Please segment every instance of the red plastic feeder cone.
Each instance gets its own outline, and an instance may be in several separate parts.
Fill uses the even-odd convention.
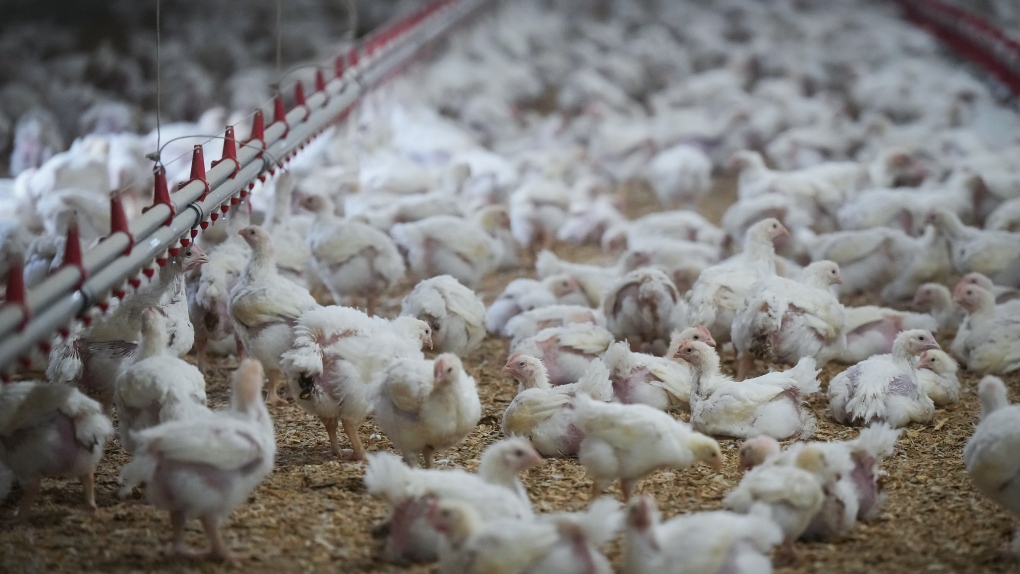
[[[143,209],[143,213],[155,206],[161,204],[165,205],[169,208],[170,213],[164,225],[169,225],[176,214],[176,208],[171,199],[168,187],[165,169],[160,165],[154,169],[154,190],[153,205]]]
[[[111,196],[110,202],[111,216],[111,227],[110,236],[117,232],[124,233],[128,239],[128,245],[123,253],[126,255],[130,253],[134,244],[134,239],[132,234],[131,234],[123,204],[119,193],[114,192]]]
[[[234,178],[239,170],[239,163],[237,159],[237,152],[236,143],[233,126],[227,126],[225,130],[222,157],[212,162],[212,166],[215,167],[224,161],[229,160],[233,162],[235,167],[233,172],[231,173],[230,178]]]
[[[259,142],[259,147],[264,150],[266,148],[265,139],[265,122],[263,110],[259,109],[255,113],[252,121],[251,136],[244,144],[249,145],[253,142]],[[260,153],[258,157],[262,156],[260,151]]]
[[[80,278],[77,287],[79,289],[88,277],[88,273],[83,264],[83,258],[79,230],[76,219],[71,224],[67,232],[65,248],[64,262],[61,267],[72,266],[78,269],[80,274]]]
[[[289,132],[289,125],[286,118],[286,111],[282,97],[282,94],[278,93],[277,94],[274,99],[274,115],[273,124],[282,123],[285,129],[281,137],[281,138],[285,138]]]
[[[194,145],[193,154],[189,180],[179,183],[176,189],[178,191],[196,181],[200,182],[205,186],[205,190],[199,198],[199,202],[205,199],[210,190],[207,180],[203,147],[200,145]]]
[[[26,291],[24,283],[24,267],[23,262],[20,257],[17,257],[7,274],[6,293],[6,303],[16,305],[22,309],[22,320],[19,326],[19,330],[23,330],[31,318],[31,311],[27,304],[26,295]]]

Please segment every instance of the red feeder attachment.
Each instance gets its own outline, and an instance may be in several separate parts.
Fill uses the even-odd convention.
[[[18,256],[9,270],[7,275],[6,290],[6,303],[16,305],[21,308],[23,317],[18,329],[22,331],[31,318],[31,311],[27,304],[26,295],[26,291],[24,283],[24,267],[22,259]]]
[[[282,97],[279,91],[274,99],[274,115],[273,124],[280,123],[284,125],[285,130],[281,137],[285,138],[289,132],[289,125],[286,118],[286,111]]]
[[[207,180],[204,156],[204,152],[201,145],[194,145],[190,176],[188,180],[178,184],[177,191],[190,184],[195,181],[199,181],[204,185],[205,190],[198,200],[203,202],[210,190],[210,186]]]
[[[222,157],[218,160],[213,161],[211,165],[215,167],[224,161],[231,160],[234,164],[234,170],[229,177],[234,178],[239,170],[240,166],[237,157],[236,141],[234,137],[234,131],[233,126],[227,126],[225,130]]]
[[[111,210],[111,229],[110,236],[117,232],[124,233],[128,239],[128,245],[123,253],[125,255],[130,253],[134,244],[134,238],[130,231],[122,201],[119,193],[114,192],[111,196],[110,202]]]
[[[169,207],[170,213],[164,225],[169,225],[176,214],[176,208],[171,200],[167,182],[165,169],[162,165],[158,165],[154,170],[154,192],[153,205],[143,209],[143,213],[147,211],[156,205],[163,204]]]
[[[77,268],[80,274],[80,278],[76,288],[80,289],[82,285],[88,277],[88,273],[83,264],[83,258],[79,230],[76,219],[71,224],[67,232],[65,247],[64,261],[61,267],[71,266]]]

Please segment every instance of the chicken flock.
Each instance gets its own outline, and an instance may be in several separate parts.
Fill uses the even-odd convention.
[[[17,517],[30,516],[43,478],[80,478],[88,507],[96,510],[95,471],[112,438],[132,459],[119,471],[120,498],[140,497],[169,514],[173,555],[236,562],[220,527],[272,470],[278,447],[273,423],[290,401],[322,424],[332,457],[361,468],[366,492],[391,510],[373,530],[382,560],[438,563],[439,572],[602,573],[614,568],[602,549],[622,532],[623,550],[617,565],[625,573],[761,573],[799,561],[798,540],[835,542],[881,512],[883,464],[907,425],[928,433],[937,409],[966,398],[958,372],[980,374],[981,420],[961,455],[976,489],[1020,518],[1020,406],[1010,405],[1003,377],[1020,369],[1020,117],[997,102],[987,85],[945,62],[933,40],[880,5],[850,6],[805,2],[612,2],[583,14],[535,0],[505,4],[454,36],[440,56],[373,92],[346,122],[317,138],[283,170],[138,285],[56,339],[38,377],[0,386],[0,496],[20,484]],[[62,263],[62,232],[76,217],[86,243],[102,237],[110,223],[89,206],[104,201],[114,169],[146,170],[146,158],[111,154],[114,136],[90,135],[10,181],[12,210],[3,223],[3,264],[24,257],[26,284],[33,285]],[[483,416],[478,365],[469,363],[488,337],[506,340],[506,356],[485,356],[519,385],[499,421],[504,438],[486,446],[475,472],[449,467],[443,456],[475,431]],[[701,462],[716,471],[736,462],[744,475],[717,509],[664,518],[639,483],[655,472],[678,474]],[[591,481],[590,505],[582,511],[537,512],[521,477],[546,457],[575,459]],[[716,225],[696,209],[727,173],[735,175],[736,198]],[[209,409],[206,382],[235,355],[228,408]],[[656,211],[632,220],[624,215],[642,185],[659,204]],[[859,427],[853,440],[814,441],[821,424]],[[199,519],[210,549],[196,553],[183,539],[188,520]],[[365,448],[369,418],[396,451]],[[578,263],[562,256],[567,244],[586,245],[600,256]],[[145,193],[127,188],[127,209],[141,210]],[[142,150],[148,135],[115,135]],[[830,381],[819,376],[830,362],[841,365]],[[171,180],[186,179],[185,166],[171,165]],[[725,438],[744,442],[727,458]]]

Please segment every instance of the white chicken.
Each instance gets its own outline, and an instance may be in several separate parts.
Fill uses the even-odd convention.
[[[510,319],[502,329],[501,334],[511,339],[510,347],[516,347],[521,340],[532,336],[545,329],[553,327],[561,327],[573,324],[590,324],[605,327],[605,321],[600,311],[585,306],[556,304],[523,312]]]
[[[824,455],[825,471],[818,472],[817,477],[823,481],[824,503],[802,535],[806,540],[835,540],[847,534],[859,520],[869,520],[877,515],[879,506],[884,497],[879,488],[879,477],[886,473],[880,469],[881,462],[893,453],[896,441],[902,431],[892,429],[884,422],[862,429],[857,439],[846,441],[811,442],[794,442],[784,451],[780,452],[779,444],[773,438],[762,435],[744,442],[740,449],[742,468],[751,468],[760,464],[793,466],[804,448],[818,448]]]
[[[252,249],[252,256],[243,274],[230,293],[228,310],[236,333],[248,355],[259,360],[269,378],[268,404],[285,404],[285,400],[277,394],[284,381],[283,372],[280,360],[282,354],[291,347],[294,337],[292,329],[301,313],[319,306],[307,290],[282,277],[277,271],[273,249],[269,233],[257,226],[249,226],[238,232]]]
[[[393,241],[387,234],[368,224],[356,220],[339,218],[335,215],[332,201],[325,196],[309,195],[302,199],[302,205],[315,214],[315,219],[308,232],[307,239],[311,254],[311,264],[318,277],[329,289],[335,304],[345,304],[351,296],[364,298],[366,311],[372,315],[379,297],[404,276],[406,270],[403,259]]]
[[[492,304],[487,308],[485,317],[487,330],[492,333],[502,333],[507,323],[513,318],[522,313],[558,304],[571,304],[588,306],[588,300],[579,282],[576,278],[563,274],[554,274],[539,280],[524,278],[515,279],[508,284]]]
[[[417,221],[394,225],[390,230],[390,234],[399,250],[405,257],[409,270],[420,279],[448,274],[472,289],[477,288],[485,275],[496,268],[502,255],[502,246],[481,223],[469,219],[443,215],[430,217]]]
[[[723,507],[741,513],[759,513],[770,517],[783,531],[783,548],[786,554],[796,556],[793,544],[807,529],[824,503],[823,481],[819,475],[826,470],[825,453],[818,447],[810,446],[802,449],[797,455],[793,465],[763,465],[746,473],[736,488],[729,492],[723,500]]]
[[[135,435],[137,446],[135,457],[121,470],[122,496],[139,484],[147,484],[146,497],[155,506],[169,511],[173,533],[172,550],[176,555],[206,557],[226,562],[234,561],[220,534],[220,524],[237,506],[244,502],[273,468],[276,448],[272,421],[261,396],[264,374],[260,363],[252,359],[244,359],[233,376],[230,409],[194,419],[168,422],[139,432]],[[210,552],[194,554],[186,548],[184,537],[185,523],[192,518],[199,518],[211,545]]]
[[[708,463],[717,471],[721,468],[723,457],[718,444],[714,439],[692,430],[690,426],[653,407],[637,404],[630,405],[598,402],[587,394],[579,393],[571,400],[576,413],[575,423],[584,435],[578,453],[579,461],[593,480],[593,498],[597,497],[618,479],[625,498],[630,498],[638,481],[658,469],[684,469],[700,461]]]
[[[900,428],[912,422],[928,422],[934,414],[934,405],[931,399],[925,394],[918,381],[914,359],[926,350],[941,349],[929,331],[918,329],[901,332],[895,339],[891,354],[873,356],[841,372],[830,381],[828,389],[829,409],[834,419],[841,424],[870,424],[876,421],[884,421],[894,428]]]
[[[1020,234],[998,231],[985,231],[977,228],[965,226],[957,215],[948,210],[940,208],[932,211],[927,219],[949,239],[953,264],[960,273],[979,272],[991,279],[994,283],[1009,286],[1020,287],[1020,251]]]
[[[973,284],[958,284],[954,294],[954,301],[966,310],[967,315],[951,345],[951,353],[965,363],[968,369],[979,373],[1002,374],[1020,369],[1020,301],[1014,300],[999,305],[995,304],[994,295],[989,291]]]
[[[436,560],[439,554],[440,535],[427,523],[427,512],[433,500],[459,500],[473,506],[483,519],[526,519],[534,515],[519,474],[540,463],[542,459],[525,438],[509,438],[493,444],[483,452],[476,475],[462,470],[411,469],[399,457],[387,452],[370,453],[363,481],[369,494],[386,502],[391,508],[391,514],[384,526],[386,533],[385,555],[389,560],[418,562]]]
[[[625,528],[624,574],[716,574],[722,572],[737,574],[768,574],[772,572],[772,564],[769,555],[773,547],[782,541],[783,533],[779,526],[768,517],[724,511],[699,512],[675,517],[663,522],[652,498],[646,494],[632,500],[629,506]]]
[[[934,332],[938,330],[938,321],[932,316],[925,313],[916,313],[869,305],[857,307],[850,306],[845,308],[845,327],[847,343],[845,349],[836,359],[841,363],[854,364],[875,355],[890,353],[895,339],[903,330],[922,329]]]
[[[979,394],[981,402],[981,419],[973,434],[964,447],[963,458],[972,482],[982,494],[1004,507],[1015,516],[1020,518],[1020,462],[1015,455],[1020,446],[1020,406],[1009,403],[1006,386],[1000,378],[986,375],[979,384]],[[1020,529],[1012,541],[1012,552],[1020,556]]]
[[[615,399],[619,402],[629,404],[645,404],[661,410],[667,410],[676,407],[686,411],[690,411],[690,391],[694,374],[689,365],[666,358],[630,351],[626,342],[616,342],[611,345],[600,359],[608,369]],[[671,348],[678,347],[685,340],[700,340],[712,345],[716,344],[707,330],[701,326],[696,326],[675,334],[672,339]]]
[[[547,372],[540,359],[526,355],[514,354],[509,357],[502,370],[510,374],[518,381],[520,390],[503,414],[501,428],[505,436],[523,436],[529,438],[536,449],[545,456],[558,457],[576,456],[584,435],[575,422],[576,411],[571,407],[571,399],[579,393],[585,393],[600,401],[608,401],[614,398],[606,367],[598,360],[592,362],[580,379],[575,382],[554,387],[549,384]]]
[[[483,521],[474,507],[459,500],[438,501],[429,510],[429,518],[432,525],[447,538],[448,545],[441,556],[439,572],[443,574],[609,574],[613,571],[608,561],[596,548],[613,537],[619,526],[619,511],[615,502],[609,499],[594,501],[586,513],[559,513],[534,521],[503,518]]]
[[[486,334],[484,302],[473,292],[448,274],[420,281],[402,301],[401,314],[415,317],[429,324],[433,348],[439,351],[464,356],[478,348]]]
[[[814,357],[818,366],[823,366],[843,353],[846,347],[845,310],[830,287],[841,284],[840,267],[832,261],[815,261],[803,270],[801,281],[796,281],[777,276],[764,279],[754,284],[748,292],[743,305],[734,317],[731,336],[737,355],[737,379],[743,379],[750,372],[754,359],[759,358],[771,363],[794,364],[802,357]]]
[[[102,456],[106,442],[114,433],[113,425],[105,415],[99,403],[71,386],[30,382],[16,382],[0,385],[0,463],[8,468],[23,490],[17,513],[24,518],[40,492],[40,482],[43,477],[78,477],[83,485],[85,502],[91,511],[96,512],[95,491],[95,470]]]
[[[395,360],[381,375],[381,381],[373,384],[379,389],[374,408],[376,422],[411,467],[418,467],[420,454],[423,458],[425,468],[432,468],[434,454],[456,445],[474,429],[482,414],[475,379],[465,372],[460,359],[455,354],[443,353],[433,361],[409,358]]]
[[[771,372],[756,378],[737,382],[719,373],[719,358],[714,349],[700,341],[686,341],[676,351],[675,357],[690,364],[694,373],[691,389],[691,424],[698,431],[713,435],[745,438],[762,433],[781,440],[792,437],[809,438],[816,432],[817,422],[813,413],[804,403],[807,396],[818,391],[820,386],[817,376],[820,371],[811,357],[803,357],[793,368],[783,372]]]
[[[785,227],[774,218],[768,218],[757,223],[749,229],[742,252],[702,272],[688,294],[688,301],[690,305],[689,323],[704,325],[711,333],[714,339],[721,344],[730,340],[731,327],[736,313],[743,305],[747,292],[756,281],[775,275],[776,259],[773,243],[774,239],[788,233]]]
[[[290,349],[281,354],[281,362],[291,391],[299,407],[321,419],[329,438],[331,452],[334,456],[358,460],[364,458],[365,452],[357,429],[372,410],[372,402],[376,394],[379,374],[398,358],[424,359],[421,346],[431,344],[431,333],[428,325],[413,317],[399,317],[391,322],[382,318],[369,316],[358,309],[336,306],[315,308],[297,318],[293,332],[294,342]],[[338,422],[351,442],[351,451],[340,450],[337,434]]]
[[[668,207],[675,207],[682,202],[686,201],[690,202],[695,201],[708,192],[712,184],[712,162],[701,149],[692,145],[680,144],[658,152],[649,163],[645,171],[645,176],[661,205]]]
[[[928,313],[935,319],[939,331],[957,331],[964,317],[964,310],[955,304],[952,298],[952,294],[946,286],[936,283],[926,283],[919,286],[916,291],[912,303],[921,312]]]
[[[156,308],[148,308],[142,314],[142,339],[131,363],[124,366],[117,378],[114,399],[119,421],[120,444],[129,454],[135,451],[134,432],[173,420],[182,420],[204,415],[209,412],[206,406],[206,382],[200,370],[168,351],[164,318]]]
[[[613,335],[605,329],[596,325],[582,323],[544,329],[533,336],[522,340],[510,350],[511,354],[519,353],[538,357],[546,367],[550,383],[555,386],[574,382],[580,378],[592,361],[605,352],[613,341]]]
[[[668,345],[672,326],[670,319],[680,297],[674,284],[664,272],[655,268],[639,268],[625,275],[606,292],[602,307],[608,329],[617,340],[627,340],[632,350],[660,354],[664,353]]]
[[[921,354],[918,360],[917,371],[918,380],[923,390],[936,406],[943,406],[954,403],[959,399],[960,387],[957,375],[958,367],[957,362],[946,353],[940,350],[928,350]]]

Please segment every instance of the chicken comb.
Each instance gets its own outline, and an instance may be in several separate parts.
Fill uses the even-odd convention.
[[[505,364],[509,364],[521,356],[522,353],[518,352],[515,352],[509,356]]]

